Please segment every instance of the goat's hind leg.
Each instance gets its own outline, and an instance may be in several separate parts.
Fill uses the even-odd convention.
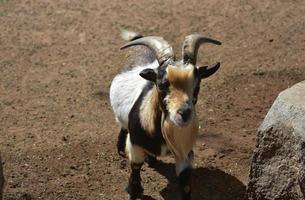
[[[117,144],[117,148],[118,154],[122,156],[122,157],[126,157],[125,151],[126,145],[126,141],[128,133],[128,130],[123,128],[122,127],[118,136]]]
[[[129,200],[134,200],[142,196],[144,190],[142,186],[141,185],[141,180],[140,173],[142,165],[143,165],[145,154],[144,150],[140,147],[132,144],[128,134],[126,142],[126,152],[128,156],[130,163],[131,169],[131,173],[129,179],[128,185],[126,189],[129,195]]]

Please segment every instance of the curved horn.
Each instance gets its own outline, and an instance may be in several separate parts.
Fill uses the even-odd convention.
[[[183,62],[186,63],[190,63],[194,65],[196,64],[197,58],[197,53],[199,48],[201,44],[206,43],[210,43],[218,45],[221,45],[221,42],[218,41],[198,34],[194,34],[186,37],[185,40],[183,44],[182,52]]]
[[[162,37],[151,36],[147,36],[147,37],[140,38],[129,42],[122,46],[120,49],[124,49],[129,47],[132,46],[139,45],[143,45],[151,49],[154,53],[160,65],[164,62],[168,60],[168,59],[172,59],[174,57],[174,53],[172,47],[167,43],[169,42],[165,41]]]

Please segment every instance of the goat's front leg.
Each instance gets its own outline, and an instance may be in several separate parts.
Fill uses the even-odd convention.
[[[192,190],[191,183],[192,166],[193,156],[193,152],[192,150],[189,154],[187,159],[185,160],[181,160],[176,158],[176,173],[178,177],[179,184],[181,195],[181,199],[184,200],[190,200],[191,198],[191,188]]]
[[[126,143],[126,150],[130,163],[131,169],[131,173],[129,179],[128,185],[126,189],[129,195],[129,200],[134,200],[142,196],[143,191],[143,187],[141,185],[141,178],[140,173],[142,165],[143,165],[145,153],[143,149],[140,147],[136,145],[132,145],[128,136]]]

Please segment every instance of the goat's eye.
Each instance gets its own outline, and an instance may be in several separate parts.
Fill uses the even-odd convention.
[[[158,83],[158,87],[160,90],[164,90],[168,89],[168,88],[170,84],[168,80],[166,80],[164,81],[159,84]]]

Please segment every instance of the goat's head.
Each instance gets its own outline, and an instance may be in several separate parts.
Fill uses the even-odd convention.
[[[170,120],[175,125],[180,127],[185,126],[190,122],[195,113],[195,106],[200,87],[200,83],[201,79],[207,78],[216,72],[220,66],[219,62],[211,67],[200,67],[196,66],[197,54],[200,45],[204,43],[211,43],[219,45],[221,44],[219,41],[198,35],[190,35],[186,37],[183,45],[182,54],[182,60],[178,61],[175,60],[172,47],[162,38],[152,36],[140,38],[125,44],[121,49],[136,45],[143,45],[151,49],[154,53],[159,63],[159,67],[156,69],[144,69],[140,74],[140,76],[147,80],[152,81],[156,86],[158,93],[160,102],[160,106],[165,118]]]

